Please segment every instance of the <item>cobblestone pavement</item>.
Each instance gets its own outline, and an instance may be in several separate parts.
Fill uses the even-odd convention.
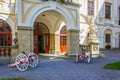
[[[102,69],[103,65],[107,63],[110,63],[116,61],[120,61],[120,51],[109,51],[105,52],[101,52],[103,53],[102,57],[98,58],[94,58],[92,59],[92,63],[88,64],[84,62],[85,63],[75,63],[75,58],[67,59],[69,60],[61,59],[46,60],[42,60],[39,64],[38,67],[34,68],[30,68],[26,71],[24,72],[20,72],[16,67],[12,68],[8,68],[7,65],[0,65],[0,77],[4,78],[5,77],[23,77],[27,80],[120,80],[120,71],[118,70],[108,70]]]

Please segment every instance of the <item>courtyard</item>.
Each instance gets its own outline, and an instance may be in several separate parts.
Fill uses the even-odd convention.
[[[26,79],[24,80],[119,80],[120,78],[120,71],[118,70],[107,70],[103,69],[103,67],[105,64],[117,61],[120,61],[120,50],[109,51],[105,50],[107,51],[102,51],[102,56],[98,58],[92,58],[92,62],[89,64],[85,62],[83,63],[75,63],[75,57],[71,57],[70,59],[56,58],[52,57],[40,59],[40,61],[39,65],[35,68],[30,68],[26,71],[24,72],[20,72],[16,67],[10,68],[6,67],[8,66],[4,64],[5,65],[0,64],[0,78],[7,78],[22,77]]]

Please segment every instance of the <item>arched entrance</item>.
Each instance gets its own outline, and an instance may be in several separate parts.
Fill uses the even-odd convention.
[[[49,30],[45,24],[40,22],[35,22],[34,25],[34,52],[37,53],[48,53],[49,51],[50,44],[49,41],[50,43],[49,39],[50,41],[49,36]]]
[[[6,56],[8,54],[10,57],[10,53],[11,51],[10,46],[12,45],[12,33],[10,32],[12,32],[10,27],[7,22],[3,21],[5,20],[0,19],[0,55],[2,55]],[[5,47],[9,47],[10,48],[7,48]]]
[[[106,30],[104,34],[104,41],[105,45],[104,43],[105,49],[111,49],[112,48],[112,44],[113,40],[111,39],[113,39],[113,35],[111,30]]]
[[[78,37],[79,31],[79,7],[77,7],[74,9],[70,7],[69,8],[65,7],[59,3],[58,2],[50,1],[51,2],[47,1],[48,2],[43,2],[41,6],[41,3],[39,3],[34,6],[33,4],[33,6],[27,5],[29,6],[24,6],[24,10],[25,8],[26,10],[24,14],[26,15],[22,16],[21,17],[22,13],[18,14],[20,19],[17,19],[21,22],[19,24],[21,28],[21,31],[19,28],[19,32],[20,32],[23,30],[22,27],[23,26],[27,25],[26,26],[25,28],[30,27],[30,29],[36,28],[34,26],[35,22],[39,22],[44,23],[47,27],[49,31],[49,41],[48,43],[50,47],[49,47],[48,51],[46,50],[45,45],[44,45],[41,47],[45,47],[41,49],[42,52],[40,53],[44,52],[49,52],[50,54],[55,53],[59,53],[60,51],[60,36],[59,31],[61,22],[64,22],[67,28],[67,53],[70,54],[68,53],[74,54],[74,51],[79,48],[77,47],[79,46],[75,46],[78,45],[78,41],[79,41]],[[30,46],[30,43],[29,42],[33,43],[33,45],[36,45],[35,42],[36,42],[35,39],[38,41],[40,39],[42,40],[41,43],[42,44],[44,44],[43,42],[45,42],[45,38],[44,40],[41,35],[37,35],[37,38],[35,38],[36,36],[33,36],[33,38],[34,40],[31,39],[31,41],[27,42]],[[21,46],[23,45],[19,46],[19,49],[24,50],[26,49]],[[37,52],[39,53],[39,48],[40,46],[37,46],[38,50]],[[29,51],[30,48],[28,46],[27,50]],[[29,32],[28,28],[27,30],[26,28],[26,32]],[[27,34],[25,35],[23,36],[31,36]],[[25,42],[19,42],[19,44],[23,43]],[[22,4],[22,1],[17,1],[20,2]],[[24,5],[19,5],[22,7]],[[19,12],[22,11],[21,9]],[[23,46],[25,47],[28,45]],[[18,35],[21,36],[21,35],[22,34]],[[37,48],[35,46],[33,47]],[[25,24],[20,24],[23,23]],[[42,35],[42,30],[41,33]],[[73,35],[76,34],[75,36]],[[28,38],[27,40],[29,40]],[[74,49],[75,47],[76,49]],[[46,5],[47,4],[49,5]],[[40,31],[39,32],[40,34]],[[39,36],[39,39],[38,38]]]
[[[62,52],[62,53],[67,51],[66,46],[66,32],[67,28],[66,25],[67,24],[64,17],[59,12],[52,10],[48,10],[50,11],[46,11],[38,15],[38,16],[35,21],[34,26],[34,51],[37,53],[47,53],[52,54]],[[61,24],[64,22],[64,25]],[[64,28],[61,28],[62,27]]]
[[[60,32],[60,49],[62,53],[65,53],[67,50],[67,37],[66,30],[66,26],[67,25],[63,26]]]

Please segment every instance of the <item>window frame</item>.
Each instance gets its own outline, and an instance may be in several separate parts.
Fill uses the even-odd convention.
[[[88,2],[87,7],[87,12],[88,16],[94,16],[95,12],[95,0],[87,0],[87,4]]]
[[[107,33],[106,35],[105,33],[105,43],[111,43],[111,34]]]
[[[64,25],[60,31],[60,45],[67,45],[67,36],[66,38],[67,34],[66,33],[67,27],[65,26]]]
[[[107,2],[105,2],[105,19],[111,19],[111,14],[112,16],[111,10],[112,12],[112,4]]]
[[[1,19],[0,20],[0,39],[1,37],[0,43],[0,47],[10,47],[12,44],[12,32],[10,27],[8,23],[5,21]],[[3,27],[4,25],[6,28],[5,30]],[[4,41],[4,39],[5,39],[5,40]]]

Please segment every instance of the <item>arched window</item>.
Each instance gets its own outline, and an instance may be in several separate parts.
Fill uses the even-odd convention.
[[[67,38],[66,35],[67,37],[66,32],[66,26],[63,26],[60,32],[60,46],[61,52],[66,52],[67,50],[67,46],[66,48],[67,41],[66,43],[67,39],[66,41]]]
[[[5,20],[0,19],[0,46],[11,46],[12,44],[12,38],[11,29],[9,25],[8,26],[7,22],[3,21]]]
[[[60,34],[60,44],[62,45],[66,45],[66,26],[65,26],[61,29]]]

